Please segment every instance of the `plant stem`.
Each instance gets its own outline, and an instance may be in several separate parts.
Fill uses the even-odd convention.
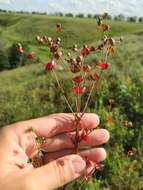
[[[83,116],[84,115],[86,110],[91,97],[93,91],[96,83],[96,82],[95,80],[92,84],[92,86],[89,94],[86,102],[85,106],[81,115],[82,118]]]
[[[75,116],[75,114],[68,100],[65,95],[64,91],[62,87],[56,74],[54,70],[53,69],[53,73],[54,75],[59,88],[60,89],[65,100],[72,114]]]
[[[81,97],[79,93],[78,93],[76,97],[77,112],[77,114],[75,118],[76,131],[75,140],[75,153],[78,154],[79,150],[79,146],[80,140],[79,142],[80,136],[79,137],[80,126],[80,122],[81,118],[78,116],[80,116],[81,104]]]

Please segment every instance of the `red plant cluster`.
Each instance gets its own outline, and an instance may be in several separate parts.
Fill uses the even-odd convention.
[[[36,55],[33,51],[26,53],[28,52],[25,52],[21,43],[17,43],[19,44],[16,44],[16,53],[20,55],[22,58],[22,56],[26,56],[28,60],[30,60],[31,61],[35,59]]]
[[[56,81],[58,86],[61,91],[67,105],[74,116],[75,120],[76,131],[75,138],[70,137],[75,147],[75,151],[78,155],[80,141],[86,141],[89,135],[92,131],[88,129],[80,129],[80,122],[87,108],[92,94],[95,88],[97,83],[101,80],[103,72],[108,69],[110,65],[108,61],[108,57],[114,53],[114,47],[116,43],[116,40],[112,38],[107,36],[105,32],[110,31],[110,26],[102,22],[104,17],[105,19],[106,15],[105,13],[103,16],[98,18],[97,25],[98,30],[103,33],[103,37],[100,42],[97,46],[85,45],[80,49],[77,44],[73,45],[68,53],[62,52],[61,47],[61,41],[62,41],[60,37],[53,38],[48,36],[37,36],[36,41],[41,45],[48,47],[50,54],[50,58],[51,58],[45,66],[45,71],[47,74],[51,72]],[[59,79],[56,71],[60,68],[64,71],[70,75],[71,79],[72,87],[71,92],[75,98],[75,109],[74,111],[68,98],[65,94],[64,89]],[[98,163],[94,163],[86,159],[87,165],[94,165],[93,170],[89,173],[91,174],[95,171],[100,171],[104,168]],[[93,63],[89,63],[87,58],[93,54],[99,54],[103,57]],[[56,24],[56,32],[60,34],[62,32],[62,28],[61,24]],[[87,99],[84,103],[84,107],[81,106],[82,99],[82,95],[87,93]],[[111,117],[107,119],[109,122],[113,122]]]
[[[74,45],[69,52],[65,54],[61,50],[61,41],[62,41],[60,37],[56,38],[52,38],[47,36],[37,36],[36,41],[41,45],[48,46],[49,51],[51,54],[51,60],[45,65],[45,69],[46,73],[51,72],[55,78],[57,82],[58,86],[61,91],[66,102],[70,110],[73,114],[75,116],[76,134],[74,139],[70,138],[75,146],[75,152],[78,153],[79,149],[79,145],[81,141],[87,141],[88,135],[92,132],[88,129],[80,129],[80,122],[88,106],[92,93],[95,88],[97,83],[101,80],[101,76],[104,71],[109,68],[110,65],[108,61],[108,56],[114,53],[115,40],[113,38],[105,36],[105,32],[109,30],[110,26],[104,23],[103,22],[103,18],[107,15],[104,15],[98,19],[97,24],[97,29],[103,33],[103,37],[100,42],[96,47],[89,45],[84,44],[82,48],[78,48],[77,44]],[[71,76],[71,81],[73,85],[71,91],[75,97],[76,106],[76,110],[73,110],[70,103],[68,99],[64,94],[64,89],[59,80],[56,71],[59,67],[59,64],[63,70],[72,74],[68,75]],[[96,62],[92,63],[88,63],[87,59],[92,53],[97,54],[102,54],[102,58]],[[87,165],[94,164],[94,171],[99,171],[102,169],[101,165],[97,163],[93,163],[89,160],[87,160]],[[88,94],[87,99],[83,108],[81,107],[82,95],[86,93]],[[56,24],[56,32],[60,34],[62,32],[62,28],[61,24]],[[93,171],[89,172],[92,174]]]

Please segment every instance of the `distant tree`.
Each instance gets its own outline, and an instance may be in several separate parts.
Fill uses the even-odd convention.
[[[8,57],[9,59],[10,69],[16,68],[20,66],[26,65],[27,63],[27,59],[26,55],[22,55],[22,56],[18,53],[17,53],[16,49],[17,45],[14,43],[9,49]],[[27,52],[29,51],[29,46],[28,48],[27,44],[22,44],[23,49]]]
[[[8,12],[6,10],[0,9],[0,12]]]
[[[80,13],[76,15],[76,17],[83,18],[84,18],[84,14]]]
[[[111,20],[112,20],[112,16],[108,14],[106,17],[106,19]]]
[[[9,63],[7,52],[5,49],[0,49],[0,71],[7,69],[9,69],[10,66]]]
[[[63,13],[61,12],[57,12],[56,11],[55,16],[63,16]]]
[[[125,21],[125,16],[122,14],[120,14],[116,16],[115,15],[114,20],[121,21]]]
[[[137,22],[137,17],[135,16],[133,17],[129,17],[128,16],[127,21],[132,22]]]
[[[10,69],[12,69],[18,67],[18,66],[20,62],[20,56],[16,51],[16,44],[13,44],[9,49],[9,57]]]
[[[45,12],[42,12],[38,14],[42,15],[47,15],[47,13]]]
[[[57,13],[60,15],[58,16],[63,16],[63,13],[61,12]]]
[[[139,17],[139,21],[138,19],[139,22],[143,22],[143,17]]]
[[[73,17],[73,14],[71,13],[66,13],[65,16],[68,17]]]
[[[96,19],[100,17],[100,14],[95,14],[94,17]]]
[[[2,39],[0,39],[0,71],[7,69],[9,69],[9,64],[7,50],[5,47],[5,45]]]
[[[92,18],[94,16],[92,14],[88,14],[87,16],[88,18]]]

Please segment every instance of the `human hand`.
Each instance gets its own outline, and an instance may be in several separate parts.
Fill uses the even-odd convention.
[[[83,175],[83,174],[87,168],[85,162],[80,155],[84,156],[93,161],[97,163],[103,161],[106,157],[106,151],[102,148],[94,148],[86,150],[82,150],[79,155],[73,154],[74,146],[67,134],[71,133],[72,137],[74,134],[74,117],[70,114],[62,114],[55,114],[45,117],[16,123],[3,128],[0,133],[0,189],[11,190],[49,190],[57,188]],[[44,166],[37,168],[33,168],[32,164],[28,164],[28,158],[35,152],[36,148],[36,142],[34,137],[34,133],[39,136],[46,138],[46,142],[42,147],[46,153],[45,152],[44,159]],[[107,130],[103,129],[95,129],[88,137],[86,141],[81,141],[81,146],[93,146],[100,145],[106,143],[109,139],[109,134]],[[81,121],[81,127],[89,128],[93,129],[97,127],[99,123],[99,119],[97,115],[93,114],[85,114]],[[32,126],[33,131],[28,132]]]

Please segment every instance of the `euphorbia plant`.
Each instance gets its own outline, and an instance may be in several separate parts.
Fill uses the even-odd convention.
[[[89,45],[85,45],[80,49],[76,44],[72,47],[68,53],[62,52],[60,47],[61,43],[61,37],[55,38],[56,39],[46,36],[37,36],[36,39],[38,43],[48,47],[51,57],[50,61],[45,65],[45,70],[46,74],[52,73],[53,77],[56,81],[59,88],[69,109],[74,116],[75,120],[74,124],[76,129],[75,138],[69,136],[74,145],[75,154],[79,154],[80,144],[81,141],[86,141],[92,130],[84,128],[81,130],[80,125],[81,120],[85,113],[89,104],[90,99],[95,88],[97,84],[101,79],[102,73],[107,70],[110,65],[108,61],[108,57],[114,52],[114,48],[116,41],[112,38],[107,36],[106,33],[111,27],[103,22],[103,18],[107,15],[104,15],[98,18],[97,25],[98,30],[103,33],[103,37],[100,42],[96,47]],[[61,70],[66,71],[66,74],[69,74],[70,80],[72,84],[72,87],[70,91],[73,95],[75,99],[75,110],[71,105],[69,98],[65,94],[64,87],[61,83],[56,70],[58,70],[59,66],[63,69]],[[98,54],[102,53],[102,57],[96,62],[92,64],[88,63],[87,59],[92,53]],[[56,29],[57,34],[62,32],[61,24],[57,24]],[[101,170],[101,166],[94,163],[95,170]],[[87,99],[84,103],[82,98],[84,94],[87,94]],[[93,163],[85,158],[87,165],[92,165]],[[44,139],[37,138],[38,142],[42,144]],[[85,106],[80,106],[83,105]]]

